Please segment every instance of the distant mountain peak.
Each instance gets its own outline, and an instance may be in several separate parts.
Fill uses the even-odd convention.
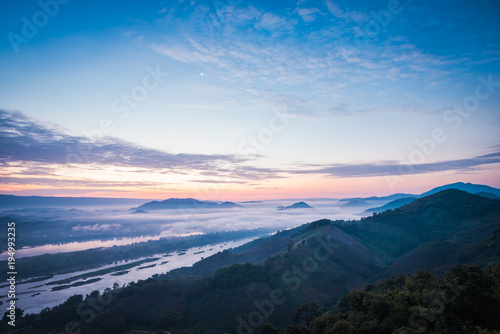
[[[342,205],[344,207],[358,207],[370,205],[369,204],[365,199],[357,198],[355,198],[350,200],[347,203]]]
[[[364,211],[367,213],[379,213],[387,210],[391,210],[395,209],[412,202],[417,198],[415,197],[407,197],[403,198],[397,199],[379,207],[371,208]]]
[[[500,197],[500,189],[495,188],[485,185],[473,184],[471,183],[457,182],[455,183],[449,184],[434,188],[420,195],[421,197],[433,194],[439,192],[443,190],[451,189],[455,189],[465,191],[474,194],[480,193],[480,192],[493,194]]]
[[[293,204],[289,206],[280,206],[276,209],[281,210],[298,209],[309,208],[313,208],[313,207],[306,203],[302,201]]]
[[[206,201],[202,201],[192,198],[172,198],[161,201],[154,201],[148,202],[136,208],[133,208],[133,210],[154,210],[177,209],[222,209],[237,208],[241,208],[242,206],[232,202],[227,201],[223,202]]]
[[[490,186],[477,184],[460,182],[449,184],[437,187],[430,190],[419,195],[408,194],[402,193],[397,193],[387,196],[379,197],[375,196],[367,197],[361,198],[363,197],[347,198],[341,199],[340,202],[349,202],[344,206],[362,206],[368,204],[366,201],[387,201],[391,201],[404,198],[408,198],[413,197],[417,198],[427,196],[439,192],[443,190],[451,189],[455,189],[464,191],[468,192],[472,194],[483,193],[487,193],[495,195],[500,197],[500,189],[494,188]]]
[[[481,205],[486,205],[486,204],[495,206],[495,200],[471,193],[467,191],[453,188],[450,188],[419,198],[399,208],[399,210],[408,213],[416,211],[421,211],[425,208],[433,207],[442,210],[447,210],[461,217],[465,216],[467,214],[472,214],[473,212],[482,210]]]

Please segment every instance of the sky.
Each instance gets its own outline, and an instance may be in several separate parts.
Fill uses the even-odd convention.
[[[500,3],[496,1],[333,1],[255,1],[233,0],[197,1],[95,1],[61,0],[17,1],[7,0],[0,2],[0,193],[21,195],[119,197],[153,199],[185,197],[214,200],[247,200],[289,198],[333,198],[390,194],[396,192],[421,193],[440,185],[456,182],[470,182],[500,187]]]

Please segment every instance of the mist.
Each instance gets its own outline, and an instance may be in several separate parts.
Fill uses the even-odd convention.
[[[37,252],[30,252],[25,248],[44,247],[39,250],[51,253],[64,252],[101,247],[110,247],[163,238],[247,230],[257,230],[263,233],[272,233],[279,230],[292,228],[313,221],[325,218],[335,220],[354,220],[360,218],[365,207],[346,207],[344,202],[334,199],[305,199],[313,208],[307,209],[277,210],[277,206],[294,204],[295,200],[272,200],[248,203],[242,203],[243,207],[232,209],[180,209],[160,210],[138,213],[133,208],[125,206],[106,208],[99,207],[73,208],[72,207],[7,209],[0,212],[0,219],[15,221],[18,229],[18,245],[20,249],[18,256],[23,257]],[[4,253],[6,246],[2,241],[0,248]],[[7,254],[0,254],[1,260]]]

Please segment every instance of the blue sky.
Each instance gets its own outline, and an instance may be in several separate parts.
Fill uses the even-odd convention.
[[[50,1],[2,2],[1,7],[0,72],[0,107],[2,114],[3,193],[22,194],[93,195],[158,198],[206,193],[235,198],[338,196],[361,193],[420,192],[447,182],[468,181],[500,187],[499,169],[500,37],[500,5],[495,1],[356,1],[291,1],[269,2],[230,0],[203,1]],[[52,152],[40,158],[36,152]]]

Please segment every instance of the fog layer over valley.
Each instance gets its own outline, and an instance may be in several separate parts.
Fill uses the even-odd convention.
[[[295,210],[277,211],[277,207],[284,204],[291,205],[295,200],[276,200],[257,203],[245,203],[243,208],[227,209],[196,209],[160,210],[137,213],[130,208],[113,208],[109,209],[97,208],[76,209],[72,208],[31,208],[3,210],[0,214],[2,221],[13,220],[17,222],[17,248],[45,246],[40,252],[53,253],[47,245],[53,245],[56,252],[78,250],[106,246],[110,246],[158,239],[162,237],[182,236],[240,230],[249,230],[260,229],[272,231],[297,226],[305,222],[327,217],[334,219],[358,219],[362,210],[343,207],[338,200],[326,199],[322,200],[307,200],[315,208],[306,210]],[[70,247],[59,247],[55,245],[72,243]],[[5,248],[2,240],[0,248],[3,252]],[[19,250],[18,256],[23,257],[23,251]],[[99,241],[99,243],[82,243],[89,241]],[[4,260],[5,255],[0,254],[0,259]]]
[[[371,216],[371,211],[386,205],[396,208],[397,202],[404,198],[402,205],[408,202],[408,194],[396,194],[385,197],[334,199],[292,199],[242,202],[237,204],[226,202],[225,207],[214,205],[204,208],[180,208],[156,209],[157,204],[142,207],[154,207],[151,211],[125,205],[108,207],[59,207],[5,208],[0,214],[0,220],[5,223],[12,221],[16,223],[16,263],[19,269],[16,296],[20,308],[29,313],[36,313],[47,307],[57,306],[69,297],[78,294],[86,295],[92,291],[125,286],[130,283],[155,277],[176,279],[179,275],[197,277],[207,275],[222,265],[247,260],[260,259],[258,253],[243,255],[241,248],[231,255],[222,252],[246,244],[255,239],[275,234],[279,231],[291,230],[310,222],[318,221],[326,217],[348,228],[352,222],[366,216]],[[0,243],[0,265],[7,266],[6,243]],[[271,242],[265,249],[270,250],[284,245]],[[7,303],[7,296],[0,296],[0,303]],[[196,263],[192,271],[175,268],[190,267]],[[200,260],[216,255],[206,260],[200,266]],[[413,195],[415,200],[423,195]],[[256,244],[263,243],[260,238]]]
[[[16,259],[18,267],[24,269],[18,273],[18,304],[25,312],[34,313],[59,304],[74,294],[86,294],[94,290],[103,291],[117,284],[121,286],[159,274],[164,274],[174,269],[189,266],[202,259],[227,249],[244,244],[256,238],[272,234],[279,230],[290,229],[324,217],[335,219],[360,219],[362,209],[345,207],[344,202],[334,199],[305,199],[312,208],[299,208],[291,210],[278,210],[283,206],[292,206],[298,200],[290,199],[237,203],[242,207],[197,209],[188,208],[150,211],[142,210],[127,205],[101,206],[3,208],[0,214],[2,222],[14,221],[16,225]],[[0,246],[0,264],[5,264],[8,257],[3,237]],[[0,296],[0,302],[6,303],[7,296]],[[374,206],[381,201],[373,201]]]
[[[471,316],[471,326],[488,326],[500,328],[492,314],[498,314],[500,295],[490,295],[491,302],[481,303],[474,301],[480,290],[488,294],[497,291],[489,282],[483,283],[480,265],[493,280],[498,276],[500,252],[499,225],[500,201],[454,189],[448,189],[415,200],[398,208],[351,221],[322,219],[270,233],[262,227],[179,237],[169,237],[131,245],[21,258],[15,261],[19,270],[16,296],[18,305],[28,313],[43,312],[22,317],[23,325],[31,325],[42,333],[52,333],[54,328],[63,328],[70,320],[89,321],[88,333],[122,333],[139,329],[143,332],[167,331],[174,334],[197,333],[252,333],[241,328],[258,329],[264,322],[254,322],[252,317],[258,310],[272,325],[286,329],[286,334],[301,333],[324,333],[320,329],[326,326],[341,326],[347,318],[369,328],[365,333],[391,333],[386,327],[406,327],[417,302],[425,303],[425,307],[434,307],[425,294],[415,299],[407,294],[415,290],[425,292],[427,286],[420,286],[422,276],[434,281],[433,275],[461,284],[464,288],[456,293],[468,295],[464,302],[457,296],[457,304],[460,309],[465,305],[468,315],[480,304],[487,308],[481,311],[485,319]],[[395,304],[372,304],[366,295],[355,291],[364,285],[369,293],[374,285],[382,287],[395,283],[394,293],[401,293],[402,301],[390,297],[392,292],[384,290],[384,295]],[[440,315],[435,327],[454,328],[450,331],[437,330],[432,333],[461,333],[462,323],[455,326],[442,322],[448,319],[467,319],[446,307],[448,314]],[[86,318],[78,310],[100,298],[111,301],[95,315],[95,321]],[[312,308],[315,330],[308,324],[295,321],[298,310]],[[355,204],[358,210],[362,203],[378,206],[391,199],[348,199],[339,202]],[[306,200],[312,206],[299,213],[282,217],[307,218],[305,211],[328,206],[326,200]],[[294,212],[299,209],[280,210],[272,202],[267,213],[274,218],[274,211]],[[331,317],[331,313],[340,311],[347,312],[342,318]],[[417,281],[403,274],[416,272]],[[351,303],[345,304],[345,296],[350,292]],[[374,306],[374,311],[366,312],[367,305]],[[351,313],[357,304],[360,308],[358,313]],[[365,322],[365,317],[374,317],[373,321]],[[398,282],[407,284],[403,291]],[[275,328],[274,334],[285,333]],[[379,312],[380,305],[387,311]],[[2,303],[8,302],[3,295]]]

